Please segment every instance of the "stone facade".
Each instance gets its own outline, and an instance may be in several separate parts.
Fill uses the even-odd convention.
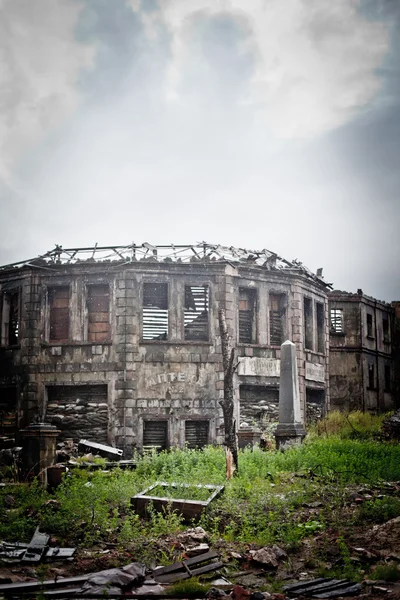
[[[343,410],[368,410],[374,412],[382,412],[392,409],[395,404],[395,364],[393,352],[395,332],[394,310],[391,305],[374,299],[363,294],[361,289],[355,294],[338,291],[329,292],[330,322],[330,384],[331,408]]]
[[[224,307],[229,333],[237,350],[239,365],[235,375],[236,422],[252,420],[252,424],[275,418],[279,384],[280,344],[288,338],[296,344],[302,412],[321,414],[328,406],[329,329],[327,287],[322,278],[315,276],[299,263],[290,263],[267,251],[253,253],[201,244],[177,253],[177,248],[154,247],[150,245],[92,249],[87,260],[87,249],[62,250],[58,247],[39,260],[3,267],[0,271],[2,333],[0,352],[0,412],[9,424],[15,413],[17,430],[36,420],[47,420],[55,424],[64,437],[84,437],[118,446],[129,456],[135,448],[151,445],[164,447],[223,442],[223,423],[219,402],[223,396],[223,374],[217,310]],[[255,402],[259,409],[250,415],[246,407]],[[240,417],[241,396],[243,400],[243,413]],[[107,249],[113,258],[103,256]],[[254,402],[248,390],[253,390]]]

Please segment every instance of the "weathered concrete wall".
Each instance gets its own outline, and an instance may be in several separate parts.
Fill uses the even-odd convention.
[[[221,262],[185,264],[140,261],[126,265],[90,263],[53,267],[53,271],[24,269],[10,274],[0,274],[0,285],[14,278],[20,289],[21,301],[19,343],[15,348],[3,347],[0,351],[0,386],[16,384],[19,395],[19,425],[25,426],[34,418],[51,418],[63,431],[63,436],[88,437],[89,429],[98,440],[109,442],[123,448],[129,455],[135,447],[142,448],[145,423],[159,420],[167,423],[168,445],[185,445],[185,422],[209,420],[209,442],[221,443],[223,439],[223,421],[219,403],[223,396],[223,369],[218,324],[218,308],[225,307],[228,328],[242,365],[235,375],[235,416],[240,423],[240,385],[278,387],[280,348],[270,344],[270,294],[285,294],[283,334],[294,341],[298,360],[302,411],[306,411],[306,389],[321,390],[328,403],[328,307],[325,287],[301,275]],[[168,284],[169,311],[167,339],[144,340],[142,326],[143,284],[151,282]],[[207,285],[210,293],[208,341],[185,341],[183,316],[185,285]],[[109,290],[109,339],[100,343],[88,341],[87,286],[96,284],[107,285]],[[49,308],[49,290],[55,286],[69,286],[69,340],[50,342]],[[238,344],[238,304],[239,288],[251,288],[257,291],[256,338],[252,344]],[[303,297],[307,295],[314,305],[314,349],[305,351]],[[324,352],[318,352],[315,303],[324,305]],[[107,402],[99,401],[105,397],[82,394],[82,386],[106,386]]]
[[[329,308],[343,310],[343,332],[330,331],[330,371],[331,407],[346,410],[369,410],[375,412],[389,411],[394,405],[393,387],[394,381],[394,364],[392,352],[393,330],[393,311],[390,305],[366,296],[360,291],[356,294],[348,294],[344,292],[329,292]],[[390,384],[386,383],[389,374]],[[391,372],[385,373],[385,368]]]

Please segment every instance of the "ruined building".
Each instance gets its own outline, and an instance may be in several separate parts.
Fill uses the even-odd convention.
[[[384,412],[392,409],[395,405],[399,406],[396,389],[398,378],[395,374],[395,366],[399,364],[395,357],[395,341],[398,337],[395,329],[394,310],[391,305],[364,295],[361,289],[355,294],[335,290],[329,293],[330,323],[330,388],[331,408],[343,410],[366,410],[374,412]]]
[[[129,456],[134,448],[181,446],[223,442],[223,422],[219,402],[223,396],[223,372],[218,320],[218,308],[225,309],[229,332],[236,347],[239,363],[235,376],[236,419],[249,425],[275,419],[277,412],[281,342],[289,339],[296,343],[303,413],[323,412],[328,404],[328,377],[329,329],[327,284],[297,261],[289,262],[266,250],[255,252],[205,244],[190,246],[143,246],[67,249],[57,247],[40,258],[0,267],[1,319],[0,375],[0,436],[20,428],[37,419],[53,423],[60,429],[62,438],[84,438],[117,445]]]

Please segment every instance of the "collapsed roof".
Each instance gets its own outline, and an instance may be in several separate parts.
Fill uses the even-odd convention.
[[[289,261],[266,249],[254,250],[225,246],[203,242],[192,245],[154,245],[146,242],[139,245],[134,243],[124,246],[98,246],[75,248],[64,248],[58,245],[53,249],[38,257],[1,266],[0,271],[4,271],[20,267],[47,268],[52,269],[64,265],[87,263],[108,263],[129,264],[137,261],[186,263],[201,262],[226,262],[233,265],[244,264],[261,266],[269,270],[282,270],[293,272],[299,272],[326,286],[331,287],[322,277],[322,268],[317,275],[313,273],[297,259]]]

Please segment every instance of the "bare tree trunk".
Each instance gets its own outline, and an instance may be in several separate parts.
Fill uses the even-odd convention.
[[[234,409],[233,375],[236,368],[234,364],[235,358],[235,352],[234,348],[230,348],[230,342],[224,310],[220,308],[219,313],[219,323],[223,361],[224,377],[224,399],[220,402],[223,412],[225,435],[226,457],[226,475],[228,480],[232,478],[233,473],[238,471],[238,453],[236,431],[236,422],[233,415]]]

